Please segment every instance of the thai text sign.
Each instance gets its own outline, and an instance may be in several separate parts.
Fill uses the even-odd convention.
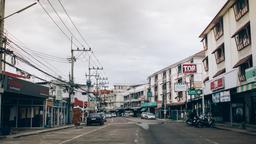
[[[184,64],[182,65],[183,73],[186,74],[192,74],[197,72],[197,69],[196,64]]]
[[[247,82],[252,82],[256,81],[256,67],[253,67],[249,68],[245,70],[245,74]]]
[[[213,91],[216,90],[223,88],[224,88],[224,78],[220,78],[220,79],[215,80],[210,83],[210,87],[212,91],[213,89]]]

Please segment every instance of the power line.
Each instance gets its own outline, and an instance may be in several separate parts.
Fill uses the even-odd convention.
[[[91,48],[89,44],[85,39],[84,37],[79,30],[71,18],[66,9],[60,0],[58,0],[59,3],[63,9],[65,13],[68,17],[72,24],[75,28],[78,33],[84,42],[88,47],[89,48]]]
[[[57,16],[66,29],[67,29],[73,38],[83,47],[84,47],[82,43],[79,41],[77,39],[70,29],[69,28],[65,23],[56,10],[50,1],[51,0],[47,0],[47,1],[50,5],[54,12]]]

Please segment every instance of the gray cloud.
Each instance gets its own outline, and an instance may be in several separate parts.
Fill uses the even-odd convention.
[[[198,36],[222,6],[226,0],[178,0],[106,0],[62,0],[62,1],[72,18],[92,47],[103,65],[111,83],[141,83],[146,82],[147,76],[156,71],[196,52],[202,49]],[[24,42],[29,48],[48,53],[62,57],[70,57],[70,42],[64,37],[38,5],[22,13],[11,18],[6,21],[6,28],[13,34]],[[88,62],[85,60],[77,61],[75,70],[76,78],[78,82],[84,83],[85,79],[84,75],[87,71],[87,66]],[[7,14],[22,7],[34,2],[34,0],[7,0]],[[58,69],[67,76],[69,72],[69,64],[59,64],[48,61],[54,65],[58,65]],[[58,10],[70,27],[70,24],[56,1],[51,0]],[[40,0],[49,10],[50,8],[45,0]],[[75,32],[75,28],[71,29]]]

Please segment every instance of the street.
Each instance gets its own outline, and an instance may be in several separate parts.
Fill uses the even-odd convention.
[[[256,141],[256,136],[252,136],[229,131],[222,130],[211,128],[201,128],[187,127],[184,123],[180,123],[158,120],[142,120],[138,118],[120,118],[116,118],[108,119],[108,122],[103,126],[86,126],[78,129],[72,128],[51,132],[17,138],[9,138],[0,140],[1,144],[44,144],[100,144],[144,144],[171,144],[169,143],[178,144],[245,144],[254,144]]]

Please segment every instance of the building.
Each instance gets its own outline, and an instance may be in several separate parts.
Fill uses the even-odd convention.
[[[136,116],[139,114],[140,114],[143,103],[148,102],[147,96],[148,84],[142,84],[140,85],[136,85],[132,86],[123,93],[124,99],[124,109],[133,111],[135,117]]]
[[[3,85],[3,89],[1,90],[2,100],[0,104],[1,110],[0,122],[1,130],[5,129],[11,129],[24,127],[28,128],[35,127],[44,127],[45,123],[44,124],[45,115],[44,115],[46,99],[49,97],[49,88],[21,79],[22,76],[15,74],[7,72],[3,72],[0,75],[1,84]]]
[[[202,102],[198,102],[191,104],[196,100],[197,101],[202,98],[195,95],[188,96],[188,92],[189,88],[193,88],[197,90],[202,89],[203,65],[201,60],[205,57],[204,52],[205,51],[201,51],[197,53],[180,61],[158,71],[154,73],[148,77],[149,85],[150,90],[152,94],[152,96],[149,100],[157,103],[156,112],[158,117],[162,118],[171,116],[174,111],[173,115],[177,115],[177,111],[181,117],[184,118],[184,110],[192,109],[192,107],[199,108]],[[188,102],[192,102],[189,105]]]
[[[204,86],[205,104],[209,105],[208,109],[215,117],[217,121],[236,123],[256,123],[256,95],[255,91],[256,85],[255,86],[256,56],[256,1],[254,0],[228,0],[206,28],[203,31],[200,36],[202,40],[206,56],[203,60],[205,72],[207,74],[204,79]]]

